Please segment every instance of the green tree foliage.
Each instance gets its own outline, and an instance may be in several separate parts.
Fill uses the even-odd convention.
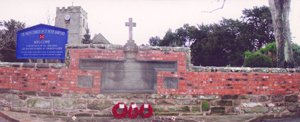
[[[259,49],[258,51],[261,53],[266,55],[271,58],[274,66],[277,64],[276,51],[276,44],[277,43],[273,42],[268,44],[264,47]]]
[[[20,61],[16,59],[16,53],[15,55],[16,47],[16,35],[17,31],[18,31],[25,28],[25,23],[21,22],[11,19],[12,20],[4,21],[0,24],[0,53],[2,56],[2,58],[0,57],[1,58],[0,61],[5,61],[9,62]]]
[[[300,66],[300,46],[294,43],[292,43],[292,47],[291,45],[293,51],[293,55],[295,62],[295,66]]]
[[[175,32],[178,38],[177,40],[181,41],[178,44],[178,46],[190,46],[192,42],[193,43],[196,40],[198,32],[198,30],[195,26],[191,26],[188,24],[184,24],[183,27],[178,28]]]
[[[202,104],[201,109],[202,107],[202,111],[209,111],[210,107],[210,105],[208,101],[203,101]]]
[[[276,46],[275,42],[273,42],[268,44],[264,47],[259,49],[258,51],[264,54],[273,53],[275,56],[276,54]]]
[[[172,32],[172,31],[170,28],[166,33],[162,40],[160,40],[159,45],[160,46],[170,46],[174,47],[178,46],[182,46],[183,44],[182,40],[180,40],[180,39],[176,32]]]
[[[260,53],[267,56],[267,57],[271,58],[273,66],[275,66],[277,64],[276,51],[277,47],[276,49],[276,43],[274,42],[267,44],[265,47],[261,48],[255,52],[251,52],[254,53]],[[291,46],[294,53],[295,64],[298,65],[300,64],[300,46],[294,43],[293,42]],[[248,54],[250,52],[248,51],[247,51]],[[246,51],[245,53],[246,55]]]
[[[160,38],[156,36],[157,37],[151,37],[149,40],[149,44],[152,46],[170,46],[174,47],[179,46],[189,46],[195,41],[199,31],[197,27],[188,25],[189,24],[184,24],[183,27],[181,27],[175,30],[173,33],[171,29],[168,30],[163,38],[164,39],[160,39]]]
[[[159,46],[160,40],[161,39],[157,36],[153,37],[152,36],[149,40],[149,44],[152,46]]]
[[[240,40],[240,32],[242,27],[244,26],[243,23],[237,20],[227,19],[223,19],[219,24],[203,25],[199,26],[199,32],[200,30],[199,36],[197,39],[191,46],[192,63],[195,65],[214,66],[224,66],[229,65],[238,66],[242,65],[243,61],[243,52],[246,50],[253,49],[249,45],[251,44],[246,41],[242,40]]]
[[[252,9],[247,9],[243,10],[242,22],[246,23],[246,27],[244,31],[246,31],[249,33],[243,33],[245,38],[244,39],[248,40],[253,45],[255,49],[258,49],[264,45],[264,44],[272,42],[275,40],[274,35],[272,24],[271,12],[270,11],[268,7],[264,6],[260,7],[255,7]]]
[[[249,67],[272,67],[273,65],[272,59],[266,55],[263,54],[259,52],[252,52],[246,51],[245,53],[245,57],[244,66]]]
[[[255,7],[252,9],[247,9],[243,10],[243,16],[239,19],[235,20],[231,19],[223,19],[218,23],[206,25],[190,26],[187,23],[173,32],[169,29],[163,39],[159,40],[159,46],[190,46],[191,50],[192,63],[195,65],[210,66],[224,66],[228,65],[235,66],[239,66],[243,65],[244,61],[244,52],[248,50],[253,51],[257,50],[266,44],[274,41],[274,36],[272,28],[272,24],[271,15],[268,7],[262,6],[264,7]]]

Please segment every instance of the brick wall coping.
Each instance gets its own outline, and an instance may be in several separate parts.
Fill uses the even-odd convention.
[[[65,63],[35,63],[19,62],[0,62],[0,68],[3,67],[9,67],[24,68],[47,68],[60,69],[67,66],[66,65]]]
[[[241,72],[248,73],[253,72],[272,73],[300,73],[300,68],[259,68],[241,67],[218,67],[208,66],[210,67],[202,66],[191,66],[190,70],[188,71],[195,72]],[[68,66],[64,63],[36,63],[18,62],[0,62],[0,67],[7,67],[26,68],[47,68],[60,69]]]
[[[109,44],[70,44],[66,46],[68,47],[66,48],[71,49],[83,49],[88,48],[109,49],[122,49],[122,50],[124,49],[122,45],[117,45],[113,44],[115,45]],[[186,47],[166,47],[150,46],[139,46],[138,49],[142,51],[155,50],[167,51],[182,52],[189,52],[190,50],[190,48]]]
[[[191,66],[190,71],[197,72],[246,72],[244,73],[254,72],[271,73],[300,73],[300,67],[294,68],[271,68],[261,67],[257,68],[245,67],[224,67],[202,66]]]
[[[139,46],[139,50],[143,50],[141,51],[146,50],[160,50],[165,52],[169,51],[180,52],[189,52],[190,50],[190,48],[186,47],[165,47],[151,46]]]
[[[121,45],[104,44],[68,44],[66,47],[70,49],[76,49],[91,48],[106,49],[123,49],[123,46]]]

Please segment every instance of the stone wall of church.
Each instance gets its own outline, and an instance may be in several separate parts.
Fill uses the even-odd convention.
[[[86,33],[86,29],[88,29],[87,17],[87,13],[82,7],[78,6],[70,6],[68,7],[63,7],[61,8],[57,7],[56,9],[55,26],[68,29],[68,44],[81,44],[81,40],[83,39],[83,35]],[[70,20],[66,21],[65,18],[67,15],[70,16]]]

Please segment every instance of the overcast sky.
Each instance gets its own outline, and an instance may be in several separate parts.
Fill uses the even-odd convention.
[[[133,21],[137,23],[137,27],[133,28],[133,39],[139,44],[147,44],[150,37],[153,36],[158,36],[162,38],[170,27],[173,31],[186,23],[193,25],[214,23],[218,22],[223,18],[229,18],[238,19],[242,14],[242,10],[246,8],[252,8],[255,6],[261,6],[265,5],[268,6],[268,0],[227,0],[223,9],[210,13],[206,13],[203,11],[209,11],[219,7],[222,5],[222,0],[0,0],[0,20],[15,19],[26,23],[27,27],[42,23],[47,24],[47,17],[52,17],[51,25],[54,25],[56,7],[65,7],[73,5],[76,6],[82,6],[84,10],[88,13],[88,25],[92,34],[92,36],[97,33],[102,33],[111,43],[118,44],[125,44],[128,39],[128,29],[125,24],[129,17],[133,17]],[[294,42],[300,43],[300,6],[300,0],[293,0],[291,4],[291,9],[290,18],[292,34]]]

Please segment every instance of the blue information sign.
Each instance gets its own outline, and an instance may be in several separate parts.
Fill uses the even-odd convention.
[[[65,47],[67,43],[68,35],[68,30],[66,29],[61,28],[53,26],[51,26],[43,24],[39,24],[39,25],[34,26],[21,30],[17,32],[17,44],[16,55],[18,59],[65,59]]]

